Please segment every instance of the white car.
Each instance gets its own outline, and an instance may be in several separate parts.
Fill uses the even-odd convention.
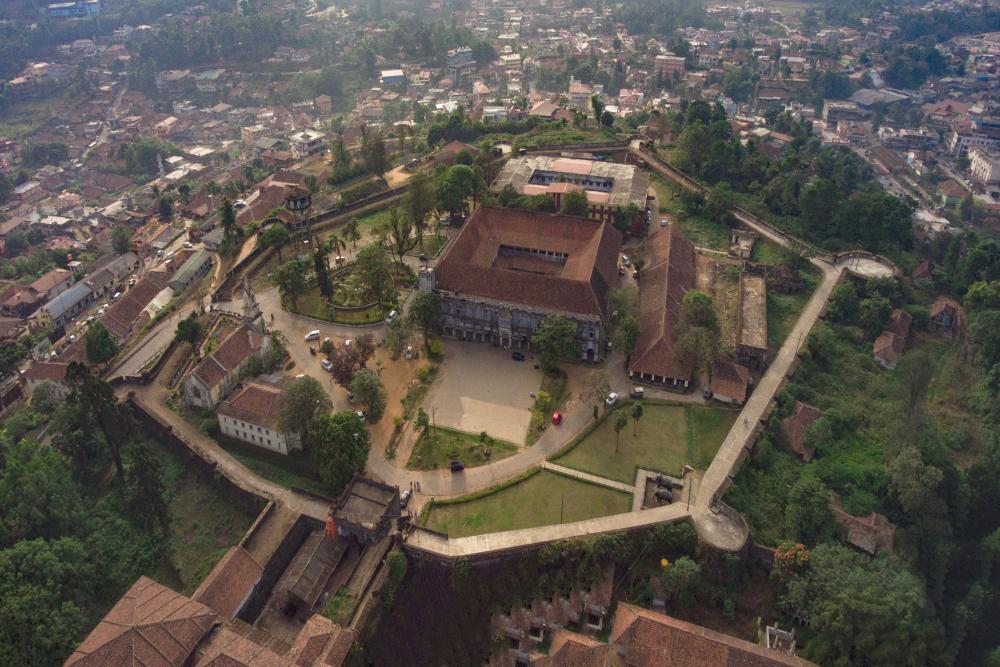
[[[332,362],[328,359],[325,358],[321,360],[321,365],[324,370],[328,372],[332,371],[333,366]]]
[[[396,310],[392,310],[385,319],[385,324],[389,324],[399,316],[399,312]]]
[[[306,341],[315,341],[320,339],[320,330],[312,330],[305,334],[304,339]]]
[[[619,394],[615,392],[611,392],[607,397],[605,401],[606,406],[612,406],[616,404],[619,398]]]

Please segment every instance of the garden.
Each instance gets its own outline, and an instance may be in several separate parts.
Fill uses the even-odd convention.
[[[427,470],[447,468],[452,460],[459,460],[468,467],[483,465],[511,456],[518,451],[518,447],[512,443],[489,436],[485,431],[476,435],[448,428],[427,426],[418,437],[406,467],[411,470]]]
[[[717,407],[688,406],[644,401],[642,413],[638,420],[634,418],[633,403],[626,402],[606,415],[595,427],[553,461],[562,465],[630,484],[634,482],[637,467],[679,476],[686,463],[703,470],[708,467],[736,419],[738,411]],[[627,416],[627,425],[616,434],[615,427],[618,414]]]
[[[444,533],[453,538],[577,521],[628,512],[631,508],[632,498],[627,494],[536,468],[526,475],[498,487],[450,501],[435,501],[431,503],[422,524],[427,528]]]

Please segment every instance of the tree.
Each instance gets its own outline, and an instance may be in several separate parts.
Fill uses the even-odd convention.
[[[586,192],[582,189],[574,189],[563,195],[560,213],[567,215],[583,217],[588,217],[590,210]]]
[[[834,290],[831,296],[828,308],[828,314],[832,320],[839,323],[850,324],[856,321],[859,314],[859,301],[857,289],[852,281],[848,280],[838,285]]]
[[[614,124],[614,115],[609,111],[605,110],[602,114],[600,120],[601,125],[608,127],[612,127]]]
[[[614,347],[620,351],[625,355],[625,365],[628,366],[632,355],[638,342],[640,333],[638,324],[634,317],[629,315],[623,318],[617,328],[614,335]]]
[[[312,422],[319,417],[326,414],[332,407],[330,399],[320,382],[309,375],[304,375],[287,381],[282,389],[277,402],[278,427],[283,431],[297,433],[303,440]]]
[[[803,656],[819,664],[842,665],[863,663],[871,665],[925,665],[946,663],[943,654],[943,630],[933,616],[933,609],[918,578],[911,574],[902,560],[885,558],[869,559],[841,545],[823,544],[812,550],[808,566],[800,573],[792,576],[780,600],[785,608],[809,618],[810,640],[803,645]]]
[[[86,583],[94,578],[87,549],[76,538],[64,537],[53,541],[38,539],[18,542],[10,548],[0,551],[0,665],[46,665],[59,664],[71,653],[84,629],[84,615],[80,607],[90,601]]]
[[[259,239],[259,244],[265,248],[272,248],[277,252],[279,264],[282,260],[282,250],[292,242],[292,237],[287,227],[281,222],[275,222],[266,227],[260,234]]]
[[[426,432],[430,428],[431,424],[430,418],[427,412],[420,406],[414,421],[415,427],[422,432]]]
[[[877,295],[872,295],[862,300],[859,305],[859,321],[867,336],[871,338],[876,336],[882,331],[890,316],[892,311],[892,306],[887,298]]]
[[[271,276],[271,281],[279,290],[283,298],[291,299],[293,307],[297,308],[297,299],[308,290],[308,283],[306,277],[309,265],[303,260],[294,258],[276,267]]]
[[[417,240],[413,236],[413,224],[408,215],[401,215],[398,207],[393,207],[389,211],[384,223],[385,225],[392,248],[398,257],[400,263],[403,263],[403,256],[412,249],[417,244]]]
[[[387,296],[391,287],[392,271],[383,249],[378,245],[372,244],[363,248],[356,256],[356,269],[359,275],[364,282],[373,298],[377,301],[380,311],[383,307],[383,303]]]
[[[785,515],[785,533],[790,538],[808,545],[814,545],[820,542],[831,540],[836,534],[836,527],[832,507],[832,493],[815,474],[802,474],[789,492]]]
[[[619,412],[616,417],[613,427],[616,435],[616,447],[615,452],[618,453],[620,440],[620,433],[627,425],[628,418],[623,412]]]
[[[192,312],[190,316],[180,321],[177,326],[175,332],[175,340],[189,343],[193,346],[197,344],[203,333],[203,327]]]
[[[532,336],[532,343],[539,349],[541,366],[545,371],[550,373],[555,370],[559,361],[563,359],[579,357],[579,344],[576,338],[577,327],[575,323],[561,315],[549,314],[541,323]]]
[[[389,164],[384,138],[381,131],[369,132],[371,131],[363,131],[362,136],[361,157],[367,170],[378,178],[382,178],[388,170]]]
[[[344,227],[344,238],[351,243],[355,251],[357,251],[357,241],[361,240],[361,235],[357,219],[353,218],[347,222]]]
[[[321,295],[326,299],[330,299],[333,293],[333,285],[330,277],[328,256],[321,247],[316,247],[313,253],[313,272]]]
[[[371,333],[367,333],[355,338],[353,347],[356,351],[358,362],[360,368],[365,368],[369,359],[373,358],[376,348],[376,342],[374,337]]]
[[[356,471],[363,470],[367,458],[370,445],[370,436],[361,419],[352,411],[342,411],[334,414],[328,414],[318,417],[308,428],[307,440],[310,456],[322,480],[333,496],[337,496],[346,486]]]
[[[466,165],[455,165],[447,169],[441,169],[435,175],[435,196],[438,208],[448,212],[453,218],[462,215],[465,209],[465,201],[474,194],[476,176],[472,168]]]
[[[112,358],[117,352],[118,347],[116,342],[102,322],[96,320],[87,329],[85,335],[85,344],[86,354],[88,361],[94,364],[102,363]]]
[[[637,431],[637,426],[639,421],[642,417],[644,412],[641,402],[636,402],[633,406],[631,413],[632,418],[634,423],[633,426],[633,435],[635,435]]]
[[[694,327],[702,327],[715,332],[719,331],[719,327],[713,303],[712,298],[703,292],[696,290],[690,290],[684,295],[679,318],[679,326],[682,330]]]
[[[420,330],[423,337],[425,350],[429,349],[431,335],[437,327],[440,320],[441,310],[440,298],[433,291],[421,290],[414,295],[409,307],[408,320],[411,326]]]
[[[158,202],[158,214],[161,220],[168,220],[172,218],[173,214],[173,203],[171,199],[165,195],[160,195]]]
[[[129,252],[130,248],[131,232],[128,227],[121,225],[116,225],[112,232],[112,248],[116,254],[121,255]]]
[[[377,422],[384,413],[387,401],[387,392],[378,376],[374,373],[366,371],[356,373],[350,384],[350,391],[354,394],[355,400],[365,406],[365,413],[372,422]]]
[[[75,533],[86,518],[84,504],[65,462],[54,449],[41,446],[27,440],[7,442],[4,437],[3,447],[4,463],[0,476],[0,501],[4,509],[0,519],[0,546],[9,546],[21,540],[39,537],[52,540],[61,535]]]
[[[407,193],[403,205],[409,217],[415,226],[421,250],[423,252],[423,239],[425,224],[428,217],[434,210],[436,204],[431,181],[421,172],[417,172],[410,179]]]
[[[390,322],[386,328],[385,343],[387,348],[390,352],[391,357],[395,360],[403,353],[409,343],[410,333],[410,318],[397,317]]]
[[[235,209],[230,199],[225,198],[220,206],[220,220],[223,231],[223,236],[226,240],[231,237],[236,221],[236,216]]]
[[[348,388],[356,372],[360,366],[356,346],[351,346],[343,345],[333,350],[334,351],[328,357],[331,362],[331,374],[335,382],[344,387]]]
[[[675,358],[681,368],[688,374],[699,374],[707,371],[718,351],[719,341],[719,327],[711,297],[697,290],[691,290],[683,297],[677,328],[678,335],[675,350]]]
[[[599,94],[593,94],[590,99],[590,103],[593,115],[595,121],[595,125],[600,125],[604,109],[604,105]]]
[[[661,582],[666,593],[670,595],[671,601],[678,607],[688,606],[694,602],[700,585],[701,569],[699,564],[687,556],[683,556],[665,566],[661,574]]]
[[[147,530],[161,538],[167,535],[170,521],[162,465],[148,445],[141,441],[132,441],[128,447],[128,464],[126,474],[126,497],[130,515]]]

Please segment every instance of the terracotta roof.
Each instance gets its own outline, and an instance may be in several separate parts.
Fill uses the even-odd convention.
[[[537,213],[512,209],[481,207],[470,218],[448,249],[436,268],[436,287],[441,290],[521,304],[562,312],[604,317],[607,293],[616,280],[617,258],[620,236],[612,227],[599,221],[557,214]],[[526,269],[517,259],[499,256],[504,248],[528,249],[566,255],[562,263],[524,256],[520,258],[537,263],[536,271]]]
[[[206,605],[225,618],[230,619],[234,617],[246,601],[263,574],[263,569],[243,547],[234,545],[223,557],[199,586],[193,595],[193,599]]]
[[[39,294],[45,294],[52,288],[65,281],[71,276],[71,272],[65,269],[56,268],[49,271],[28,285],[28,288]]]
[[[142,278],[131,288],[125,291],[121,298],[111,306],[102,318],[102,322],[105,326],[120,342],[126,339],[149,304],[161,290],[165,288],[169,278],[166,272],[156,271],[148,274]]]
[[[580,634],[559,629],[553,635],[548,658],[532,663],[541,667],[604,667],[608,662],[609,655],[613,649],[610,645],[602,643]]]
[[[252,424],[262,426],[272,430],[278,430],[277,408],[281,390],[276,387],[254,383],[247,383],[237,394],[219,405],[217,412]]]
[[[889,322],[887,326],[887,330],[902,338],[904,342],[908,335],[912,322],[912,316],[906,311],[899,309],[895,309],[891,314]]]
[[[833,506],[835,518],[846,529],[848,543],[869,555],[874,556],[879,549],[892,551],[894,541],[895,525],[884,516],[873,511],[863,517],[856,517],[844,510],[841,499],[838,495],[834,494]]]
[[[61,382],[65,380],[68,363],[54,362],[43,362],[35,361],[24,371],[23,376],[27,381],[43,381],[47,380],[55,382]]]
[[[688,667],[776,667],[782,665],[801,667],[813,664],[800,658],[783,654],[737,638],[665,615],[621,602],[617,608],[613,629],[609,642],[622,646],[624,663],[631,667],[662,667],[672,665]]]
[[[262,347],[263,337],[245,322],[226,337],[220,346],[197,366],[193,373],[210,388],[214,387],[218,384],[228,375],[233,375],[246,360],[254,353],[258,352]]]
[[[629,369],[636,373],[651,373],[663,377],[687,379],[687,375],[674,366],[674,348],[676,341],[675,329],[684,295],[694,287],[695,267],[695,256],[694,247],[683,235],[678,225],[671,223],[665,228],[661,227],[647,238],[646,245],[648,254],[639,288],[639,325],[640,335]]]
[[[806,462],[810,461],[815,453],[815,448],[805,441],[805,435],[808,428],[824,414],[822,410],[801,401],[796,401],[793,413],[783,422],[783,429],[786,439],[793,450]]]
[[[718,359],[713,362],[711,372],[711,391],[716,395],[726,396],[741,404],[745,401],[750,374],[748,369],[744,366],[725,359]]]
[[[875,357],[890,363],[895,363],[901,355],[905,345],[912,321],[912,316],[907,312],[896,308],[892,313],[887,327],[873,343],[873,352]]]
[[[242,635],[228,624],[217,629],[199,649],[195,658],[192,662],[193,667],[283,667],[291,664],[286,658]]]
[[[954,299],[942,295],[937,297],[934,303],[929,310],[929,318],[936,318],[949,309],[953,310],[956,322],[961,322],[964,318],[964,310],[961,304]]]
[[[171,667],[184,665],[197,645],[215,624],[216,616],[209,608],[161,585],[146,577],[141,577],[108,613],[66,661],[64,666],[87,667]]]

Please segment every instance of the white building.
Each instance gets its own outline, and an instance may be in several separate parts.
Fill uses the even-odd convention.
[[[220,403],[217,410],[217,415],[221,433],[229,437],[284,455],[302,447],[297,434],[283,432],[278,425],[277,409],[280,392],[278,388],[268,385],[248,382],[230,398]]]
[[[969,150],[970,168],[971,172],[974,179],[985,185],[992,185],[1000,183],[1000,151],[986,149],[981,147],[976,147]]]
[[[302,159],[322,152],[326,149],[325,134],[311,130],[303,130],[292,135],[289,138],[293,155],[298,159]]]

